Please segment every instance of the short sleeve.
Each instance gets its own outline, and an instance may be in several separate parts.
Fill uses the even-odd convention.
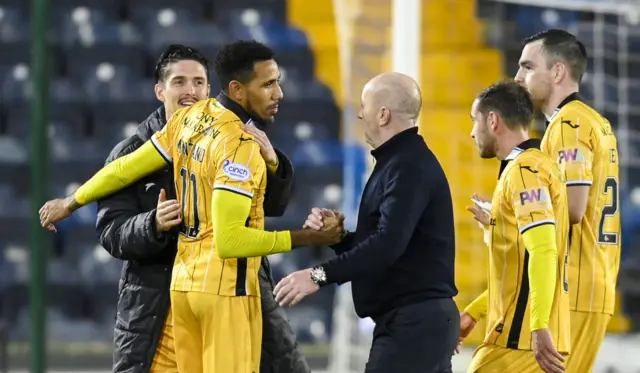
[[[216,171],[213,188],[231,191],[252,198],[255,192],[260,186],[262,180],[266,175],[266,165],[261,155],[259,144],[245,134],[240,135],[231,136],[218,146],[215,157]]]
[[[593,157],[593,151],[590,139],[592,129],[596,127],[589,123],[589,118],[585,115],[580,114],[577,110],[572,110],[557,120],[560,121],[554,124],[555,128],[550,139],[550,151],[549,155],[556,160],[562,172],[565,176],[567,185],[591,185],[593,181],[592,167]]]
[[[519,230],[522,233],[534,227],[545,224],[555,224],[555,217],[552,204],[550,190],[550,181],[551,173],[540,162],[530,161],[519,163],[509,172],[509,182],[508,186]]]
[[[178,128],[184,110],[180,110],[175,113],[172,116],[162,129],[153,134],[150,140],[156,149],[170,165],[173,161],[173,157],[172,155],[174,144],[174,138]]]

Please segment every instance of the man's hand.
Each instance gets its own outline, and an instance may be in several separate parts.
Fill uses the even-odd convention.
[[[242,126],[244,130],[254,136],[256,141],[260,146],[261,154],[267,165],[274,166],[278,165],[278,158],[273,147],[265,133],[256,127],[252,124],[246,124]]]
[[[534,355],[539,365],[547,373],[561,373],[565,371],[564,363],[565,359],[556,349],[553,342],[553,338],[549,330],[545,328],[546,329],[540,329],[533,331]]]
[[[163,188],[159,194],[158,202],[156,210],[155,225],[156,223],[156,232],[167,232],[173,227],[181,223],[182,220],[180,214],[180,206],[177,200],[166,200],[166,192]]]
[[[70,216],[77,209],[82,206],[76,202],[74,197],[71,196],[63,199],[56,199],[46,202],[40,210],[39,210],[41,226],[53,232],[57,232],[57,230],[53,224]]]
[[[311,277],[311,269],[305,269],[293,273],[282,279],[275,287],[273,293],[275,295],[275,299],[281,307],[288,305],[292,306],[298,303],[305,297],[316,292],[320,288],[318,284],[314,283]]]
[[[341,229],[344,231],[344,222],[345,218],[343,214],[336,210],[323,209],[314,207],[308,217],[303,226],[303,228],[310,228],[316,230],[322,230],[326,223],[325,218],[335,218],[337,219]]]
[[[467,336],[472,332],[478,322],[467,312],[460,312],[460,334],[459,341],[456,347],[455,354],[460,354],[462,347],[462,343]]]
[[[331,212],[331,216],[323,216],[323,221],[322,226],[318,229],[310,229],[305,226],[304,229],[291,231],[291,242],[294,247],[304,246],[327,245],[333,245],[338,243],[342,240],[344,231],[343,228],[343,221],[339,216],[335,216],[333,212]]]
[[[475,220],[486,226],[490,224],[490,216],[487,211],[482,208],[475,203],[471,206],[467,206],[467,211],[471,212],[474,216]],[[476,194],[472,195],[472,200],[476,200],[482,203],[490,203],[491,201],[481,197]]]

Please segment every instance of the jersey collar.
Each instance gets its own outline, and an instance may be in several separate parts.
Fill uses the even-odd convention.
[[[546,118],[545,124],[546,128],[550,123],[555,118],[562,108],[564,106],[570,102],[572,101],[579,100],[581,101],[581,99],[578,93],[579,92],[574,92],[565,98],[558,106],[554,111],[551,116]]]
[[[505,159],[501,161],[499,173],[499,179],[505,168],[506,168],[510,161],[514,159],[520,154],[524,151],[531,148],[540,149],[541,140],[537,139],[528,139],[517,146],[513,149]]]
[[[260,130],[264,131],[265,125],[262,121],[257,119],[253,117],[239,104],[227,96],[224,92],[220,92],[220,94],[216,96],[216,100],[225,107],[231,111],[238,116],[243,123],[247,123],[252,122]]]

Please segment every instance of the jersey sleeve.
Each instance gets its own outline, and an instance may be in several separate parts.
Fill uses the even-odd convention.
[[[160,153],[167,163],[171,164],[173,161],[174,138],[184,113],[184,109],[181,109],[172,115],[172,116],[162,129],[156,132],[151,138],[151,142],[159,153]]]
[[[545,224],[555,224],[555,217],[552,204],[550,190],[550,184],[551,173],[548,167],[544,167],[544,161],[537,161],[534,159],[528,159],[517,164],[509,173],[508,187],[519,230],[522,234],[532,228]]]
[[[596,126],[590,125],[589,121],[594,120],[574,109],[556,120],[560,122],[556,124],[557,128],[551,133],[550,143],[551,151],[549,155],[556,160],[561,170],[565,176],[567,185],[591,185],[593,181],[592,167],[593,157],[593,148],[590,140],[591,132]]]
[[[260,152],[260,148],[258,143],[246,134],[237,134],[230,137],[222,142],[218,147],[213,160],[216,165],[216,170],[213,188],[227,190],[233,192],[252,198],[255,191],[259,188],[266,171],[266,166]]]

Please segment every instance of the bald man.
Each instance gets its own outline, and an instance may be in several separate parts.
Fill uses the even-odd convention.
[[[372,373],[430,373],[451,372],[451,357],[459,336],[459,312],[452,298],[457,294],[454,278],[455,247],[453,209],[449,185],[441,166],[418,132],[416,125],[421,106],[421,96],[418,84],[411,77],[396,73],[385,73],[374,78],[366,84],[362,93],[362,106],[359,116],[376,162],[361,199],[356,232],[346,232],[339,244],[331,247],[338,256],[314,267],[293,273],[282,280],[275,288],[276,299],[281,305],[294,304],[324,286],[351,282],[356,313],[362,318],[371,317],[375,322],[373,342],[365,372]],[[337,216],[344,226],[344,214],[314,207],[305,224],[305,228],[320,230],[326,217]]]

